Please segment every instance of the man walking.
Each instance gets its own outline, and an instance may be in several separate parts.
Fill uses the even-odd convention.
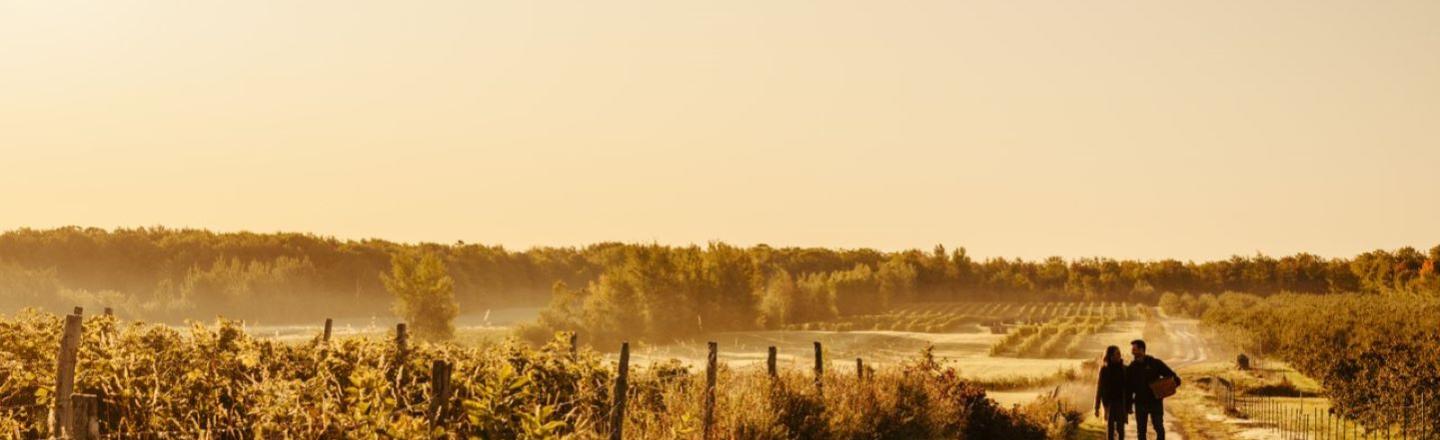
[[[1137,440],[1147,440],[1147,424],[1153,424],[1157,440],[1164,440],[1165,436],[1163,398],[1155,395],[1151,385],[1163,379],[1173,379],[1175,387],[1179,387],[1180,377],[1161,360],[1147,355],[1145,341],[1137,339],[1131,342],[1133,361],[1126,369],[1126,377],[1130,384],[1128,391],[1132,393],[1132,399],[1137,425]]]

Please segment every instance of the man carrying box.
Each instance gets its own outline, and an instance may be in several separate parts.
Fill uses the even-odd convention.
[[[1129,390],[1132,394],[1132,399],[1137,425],[1137,440],[1147,440],[1147,424],[1153,424],[1157,440],[1164,440],[1165,436],[1163,399],[1174,394],[1180,383],[1180,377],[1161,360],[1147,355],[1145,341],[1137,339],[1131,342],[1133,361],[1126,369],[1126,377],[1130,383]]]

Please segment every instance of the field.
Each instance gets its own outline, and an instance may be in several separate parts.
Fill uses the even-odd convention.
[[[892,331],[938,333],[987,331],[1002,333],[1014,325],[1047,321],[1070,316],[1103,316],[1113,319],[1130,319],[1136,316],[1135,308],[1121,303],[1098,303],[1054,302],[1042,303],[987,302],[970,302],[966,303],[919,303],[903,305],[879,314],[851,316],[836,320],[786,325],[786,330],[867,331]]]
[[[113,433],[167,432],[219,438],[326,437],[342,431],[401,436],[440,426],[442,431],[508,433],[519,437],[547,430],[582,439],[605,431],[617,347],[589,347],[577,361],[566,361],[564,344],[535,350],[503,341],[506,328],[534,311],[510,310],[460,319],[456,342],[437,345],[420,343],[403,352],[393,344],[394,331],[376,319],[337,322],[332,342],[319,341],[320,326],[274,326],[223,321],[214,326],[169,327],[118,321],[105,315],[86,318],[75,390],[100,396],[104,404],[103,431]],[[877,392],[855,387],[858,358],[878,385],[930,389],[946,381],[995,393],[985,401],[1006,407],[1033,401],[1045,385],[1070,378],[1092,354],[1077,347],[1118,342],[1139,327],[1131,307],[1120,304],[1043,303],[945,303],[908,305],[874,317],[853,317],[852,321],[814,323],[813,328],[871,322],[869,331],[787,330],[716,333],[699,340],[652,345],[637,341],[629,362],[640,389],[637,400],[695,399],[697,375],[704,370],[706,340],[719,343],[722,381],[735,384],[721,389],[719,430],[788,432],[811,428],[765,419],[726,402],[748,407],[822,401],[829,417],[849,418],[845,411],[856,411],[854,393]],[[0,322],[5,338],[23,342],[0,351],[6,377],[0,384],[0,430],[26,438],[44,435],[52,397],[60,319],[46,315],[28,315]],[[638,438],[665,437],[656,433],[694,433],[697,413],[664,414],[639,410],[626,416]],[[1032,330],[1063,325],[1079,328],[1078,332],[1039,330],[1068,349],[1048,358],[1015,356],[996,349],[1020,335],[1033,340]],[[431,362],[446,360],[455,371],[453,395],[437,420],[426,409],[435,399]],[[776,346],[781,377],[793,390],[782,396],[760,391],[767,348]],[[834,393],[807,398],[802,391],[814,367],[814,342],[822,343],[826,385]],[[1006,419],[1016,432],[1049,429],[1020,412],[1008,413],[995,408],[989,417]],[[511,416],[492,420],[476,415],[502,403],[515,406]],[[838,420],[823,429],[862,432],[878,427]],[[929,432],[962,429],[935,420],[914,428]],[[921,382],[909,383],[918,365],[925,365]],[[753,402],[757,396],[786,401]]]
[[[89,430],[122,438],[600,438],[619,428],[627,438],[695,437],[707,425],[722,438],[1044,438],[1053,423],[1027,410],[1003,409],[978,388],[921,350],[902,364],[875,367],[861,378],[840,368],[844,360],[832,360],[819,378],[803,369],[787,369],[772,377],[759,368],[722,365],[712,399],[700,372],[677,364],[633,362],[628,374],[589,348],[575,352],[562,338],[537,349],[508,341],[479,347],[362,337],[290,341],[250,336],[235,322],[221,321],[212,326],[196,325],[186,331],[101,316],[62,319],[54,315],[28,313],[0,321],[0,373],[0,437],[43,438],[56,433],[48,422],[59,391],[52,386],[65,364],[57,353],[65,321],[78,323],[73,408],[87,401],[98,405]]]
[[[704,363],[706,340],[719,343],[719,358],[729,365],[742,366],[764,363],[768,346],[776,346],[781,368],[808,368],[813,362],[813,342],[821,342],[826,358],[850,360],[849,372],[858,357],[867,365],[896,366],[929,346],[937,360],[993,391],[1003,391],[1007,403],[1025,402],[1039,394],[1040,387],[1083,371],[1086,361],[1098,358],[1106,345],[1122,345],[1141,336],[1148,308],[1130,304],[1057,302],[1043,303],[973,302],[968,303],[923,303],[901,306],[881,314],[850,317],[838,320],[799,324],[783,330],[717,333],[706,338],[656,345],[640,345],[632,356],[645,362],[678,359],[680,363],[694,367]]]

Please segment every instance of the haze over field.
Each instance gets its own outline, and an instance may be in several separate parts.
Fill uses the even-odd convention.
[[[53,1],[0,3],[0,187],[0,229],[73,225],[198,227],[224,231],[306,231],[355,238],[532,245],[578,245],[610,240],[682,244],[707,242],[895,249],[964,244],[977,256],[1219,259],[1233,254],[1313,252],[1330,257],[1439,242],[1440,204],[1433,201],[1440,178],[1440,106],[1440,5],[1432,1],[1251,1],[1116,3],[1049,1],[907,2],[903,4],[841,1],[702,3],[630,0],[610,2],[236,2],[227,4]]]
[[[240,440],[276,438],[1094,440],[1122,416],[1136,419],[1123,430],[1183,440],[1326,438],[1434,438],[1440,426],[1440,88],[1440,0],[1244,0],[1119,2],[1104,0],[727,1],[275,0],[161,2],[152,0],[0,1],[0,439],[177,438]]]

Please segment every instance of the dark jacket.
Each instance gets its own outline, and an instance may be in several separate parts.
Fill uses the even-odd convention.
[[[1177,384],[1180,384],[1180,377],[1162,361],[1154,357],[1146,356],[1133,362],[1126,369],[1126,375],[1132,402],[1137,408],[1158,406],[1161,402],[1153,393],[1149,385],[1154,382],[1164,378],[1175,378]]]
[[[1107,365],[1100,369],[1097,390],[1097,400],[1103,403],[1108,412],[1111,420],[1122,421],[1126,419],[1126,415],[1130,405],[1129,385],[1126,380],[1126,368],[1123,364]]]

